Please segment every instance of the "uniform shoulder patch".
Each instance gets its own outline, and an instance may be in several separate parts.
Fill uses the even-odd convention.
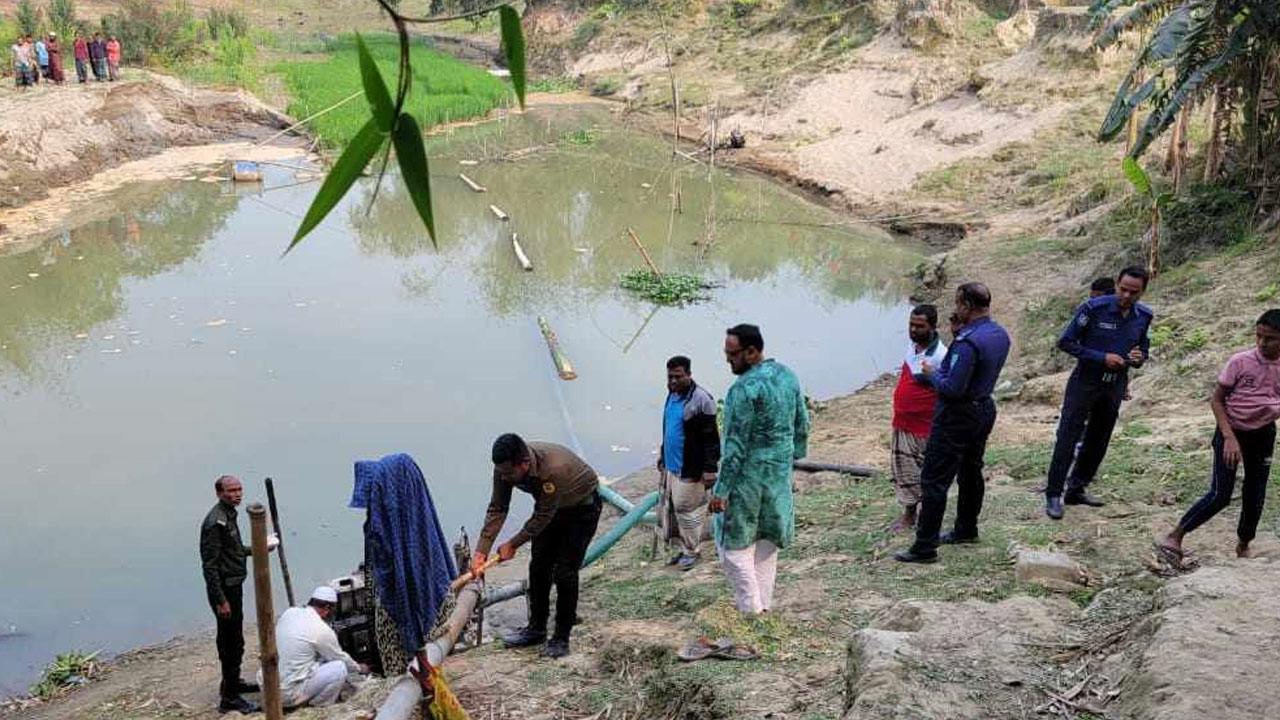
[[[554,494],[556,488],[554,484],[550,482],[544,482],[541,487],[543,492],[548,495]]]

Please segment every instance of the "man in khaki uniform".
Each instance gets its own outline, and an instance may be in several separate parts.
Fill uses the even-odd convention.
[[[508,647],[524,647],[547,642],[547,626],[550,613],[550,592],[553,582],[557,591],[555,632],[542,652],[547,657],[558,658],[568,654],[570,630],[576,621],[579,584],[579,571],[601,514],[597,474],[590,466],[565,447],[550,443],[534,442],[526,443],[517,435],[509,433],[496,438],[491,451],[494,467],[492,495],[473,561],[473,571],[479,573],[507,517],[514,488],[534,496],[533,515],[514,536],[498,547],[498,555],[504,562],[514,556],[517,547],[532,541],[532,556],[529,566],[529,625],[503,640]]]

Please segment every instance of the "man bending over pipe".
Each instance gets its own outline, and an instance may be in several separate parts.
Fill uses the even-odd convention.
[[[516,534],[497,548],[501,561],[509,560],[523,543],[532,541],[532,556],[529,566],[529,625],[503,639],[508,647],[526,647],[547,643],[541,654],[552,659],[568,655],[570,631],[576,620],[579,585],[579,572],[589,544],[597,528],[602,506],[596,472],[569,449],[556,444],[539,442],[526,443],[517,435],[509,433],[498,437],[493,444],[492,459],[494,466],[492,495],[473,561],[472,572],[480,576],[488,554],[504,524],[509,510],[513,487],[534,496],[533,515]],[[547,642],[547,628],[550,611],[550,592],[553,581],[557,591],[555,634]]]

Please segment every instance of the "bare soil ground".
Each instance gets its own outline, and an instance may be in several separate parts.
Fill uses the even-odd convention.
[[[49,189],[88,179],[97,172],[174,147],[265,138],[272,128],[286,127],[290,119],[245,93],[193,90],[168,77],[131,69],[123,82],[111,83],[70,84],[60,87],[45,84],[23,92],[11,87],[0,88],[0,101],[7,109],[0,119],[0,186],[5,187],[4,204],[12,208],[44,197]]]

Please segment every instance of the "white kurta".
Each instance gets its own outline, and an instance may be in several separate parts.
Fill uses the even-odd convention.
[[[349,674],[359,674],[359,665],[340,647],[336,633],[311,606],[288,608],[277,621],[276,636],[282,692],[285,698],[297,697],[307,680],[325,663],[339,661],[345,665]]]

